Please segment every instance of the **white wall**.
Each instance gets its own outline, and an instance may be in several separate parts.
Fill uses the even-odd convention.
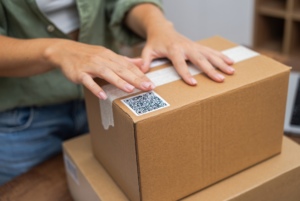
[[[245,45],[252,45],[252,32],[254,0],[163,0],[166,17],[173,22],[177,30],[184,35],[193,40],[197,40],[209,37],[215,35],[220,35],[237,43]]]

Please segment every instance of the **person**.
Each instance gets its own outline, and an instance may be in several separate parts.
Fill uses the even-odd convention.
[[[158,0],[43,0],[8,1],[0,0],[0,95],[1,99],[0,110],[0,185],[21,174],[55,154],[61,152],[61,141],[88,132],[88,128],[83,97],[82,84],[100,99],[108,98],[104,90],[94,82],[93,78],[101,78],[126,92],[130,92],[137,88],[144,91],[154,90],[155,85],[143,74],[148,71],[152,60],[158,58],[166,58],[170,59],[178,73],[187,84],[193,86],[198,84],[188,70],[186,60],[190,61],[197,66],[213,80],[217,82],[224,82],[224,76],[216,70],[213,66],[230,75],[234,73],[234,69],[230,66],[233,62],[219,52],[196,43],[190,40],[177,32],[170,21],[165,18],[162,9],[162,3]],[[127,58],[117,53],[117,48],[119,44],[133,45],[146,39],[141,58]]]

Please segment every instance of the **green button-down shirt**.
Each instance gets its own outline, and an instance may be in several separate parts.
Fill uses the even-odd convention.
[[[137,4],[142,3],[149,2],[161,7],[161,0],[76,0],[76,2],[80,18],[80,30],[79,41],[85,43],[104,46],[116,51],[116,42],[130,45],[142,40],[138,36],[133,33],[122,24],[125,15],[128,10]],[[81,86],[74,84],[67,80],[60,70],[57,69],[40,75],[23,78],[14,78],[0,77],[0,111],[25,106],[39,106],[65,102],[71,100],[84,98]],[[61,38],[70,39],[67,35],[62,32],[44,16],[37,6],[35,0],[0,0],[0,34],[16,38],[28,39],[33,38]]]

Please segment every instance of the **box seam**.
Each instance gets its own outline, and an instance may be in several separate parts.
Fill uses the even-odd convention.
[[[142,201],[142,192],[141,188],[140,171],[139,159],[138,150],[137,135],[136,128],[137,130],[136,125],[137,122],[134,122],[134,121],[130,115],[122,109],[119,105],[115,103],[115,101],[114,100],[114,105],[120,109],[120,111],[121,111],[130,119],[133,124],[134,139],[135,149],[136,164],[137,168],[137,180],[139,192],[139,195],[140,201]]]
[[[139,187],[140,201],[142,201],[143,200],[141,184],[140,171],[139,157],[138,150],[137,135],[136,128],[137,130],[136,125],[136,123],[134,123],[134,131],[135,143],[136,157],[137,171],[138,183]]]

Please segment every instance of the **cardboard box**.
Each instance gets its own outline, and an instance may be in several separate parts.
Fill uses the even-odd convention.
[[[225,83],[217,83],[197,71],[191,65],[190,69],[198,83],[196,87],[187,86],[181,79],[176,80],[177,73],[168,63],[152,69],[148,75],[156,84],[155,93],[144,93],[139,96],[125,94],[110,85],[103,86],[111,99],[102,102],[87,90],[85,92],[88,117],[92,141],[93,152],[98,160],[125,193],[131,200],[158,201],[177,200],[212,184],[279,153],[281,149],[284,117],[288,82],[290,68],[283,65],[273,60],[219,37],[214,37],[200,42],[200,43],[221,51],[230,56],[237,62],[233,65],[237,72],[232,76],[226,76]],[[142,109],[134,114],[133,109]],[[155,110],[151,112],[144,112],[151,109]],[[131,108],[125,104],[132,105]]]
[[[290,201],[300,201],[300,146],[289,139],[285,137],[283,141],[283,148],[281,154],[274,157],[255,166],[241,172],[227,179],[213,185],[186,198],[182,201],[201,201],[199,200],[209,201],[281,201],[285,200]],[[67,176],[69,188],[75,201],[124,201],[130,200],[125,195],[118,187],[100,164],[94,157],[91,149],[90,136],[86,135],[69,141],[64,144],[64,152],[67,171]]]

